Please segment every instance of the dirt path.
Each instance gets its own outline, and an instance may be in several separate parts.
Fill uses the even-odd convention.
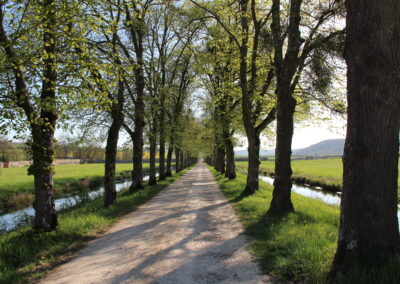
[[[199,165],[171,185],[153,199],[125,217],[101,237],[93,241],[68,263],[60,266],[40,283],[174,283],[272,283],[271,277],[260,276],[259,268],[253,261],[247,249],[247,242],[241,226],[230,205],[220,192],[214,178],[204,165]]]

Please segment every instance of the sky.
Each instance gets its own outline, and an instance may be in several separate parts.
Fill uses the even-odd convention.
[[[345,120],[341,118],[333,118],[328,122],[319,122],[309,123],[307,126],[303,125],[295,125],[295,128],[292,143],[292,149],[297,149],[304,148],[322,141],[329,139],[334,139],[345,138],[346,124]],[[262,138],[262,142],[261,147],[262,150],[269,150],[275,148],[275,141],[271,141],[266,139],[267,138]],[[247,143],[245,137],[239,138],[241,142],[241,146],[235,147],[235,150],[243,150],[247,149]]]
[[[346,129],[345,124],[345,120],[337,118],[330,121],[331,122],[314,123],[309,123],[307,126],[303,125],[295,125],[294,134],[292,144],[292,149],[304,148],[322,141],[324,140],[331,139],[345,138],[345,133]],[[275,149],[275,141],[273,141],[264,137],[262,141],[261,149],[264,150]],[[243,150],[247,149],[247,142],[245,137],[237,137],[240,141],[240,145],[236,146],[234,150]],[[121,135],[122,140],[128,139],[125,135]],[[62,131],[57,131],[58,136],[62,135]]]
[[[345,129],[330,129],[329,126],[310,126],[305,128],[297,128],[294,133],[292,145],[293,149],[304,148],[324,140],[330,139],[345,138]]]

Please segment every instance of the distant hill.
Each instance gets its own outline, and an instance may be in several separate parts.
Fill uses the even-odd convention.
[[[339,155],[337,156],[343,155],[343,154],[345,139],[332,139],[328,140],[325,140],[305,148],[294,150],[293,151],[293,155],[302,155],[300,156],[308,155],[312,156],[327,155]]]
[[[329,155],[338,156],[343,155],[343,152],[345,139],[328,139],[330,140],[325,140],[305,148],[297,149],[293,150],[291,155],[306,156],[312,156]],[[260,150],[260,156],[275,156],[275,150]],[[247,157],[248,155],[247,150],[239,150],[235,152],[235,156],[242,156]]]

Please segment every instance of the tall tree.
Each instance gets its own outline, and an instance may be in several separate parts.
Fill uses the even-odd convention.
[[[88,12],[97,20],[96,25],[91,32],[87,34],[87,43],[81,43],[80,50],[84,49],[87,44],[97,55],[97,61],[93,63],[93,59],[87,56],[80,59],[88,61],[90,76],[88,82],[89,87],[106,94],[110,103],[104,104],[99,100],[98,107],[101,112],[97,112],[95,117],[104,116],[108,122],[107,140],[105,149],[104,178],[104,206],[107,207],[115,203],[116,199],[116,175],[115,177],[118,143],[120,130],[124,121],[125,83],[127,79],[127,75],[132,68],[132,64],[126,59],[123,63],[124,57],[120,45],[120,38],[122,33],[123,7],[120,0],[112,1],[101,1],[97,0],[89,3]]]
[[[8,79],[8,87],[6,92],[1,95],[1,102],[4,108],[3,122],[12,117],[12,126],[23,121],[29,126],[31,133],[30,149],[32,156],[32,164],[27,171],[34,176],[35,196],[34,206],[35,210],[34,228],[38,230],[51,231],[57,227],[57,216],[54,204],[53,166],[54,154],[54,134],[57,123],[65,118],[65,111],[72,106],[78,106],[82,103],[77,92],[79,88],[79,79],[76,71],[78,67],[82,67],[80,62],[76,61],[75,46],[87,31],[87,27],[82,25],[82,21],[87,19],[82,11],[83,7],[78,1],[67,1],[55,0],[45,0],[41,1],[0,1],[0,38],[1,56],[4,64],[2,70]],[[88,93],[87,101],[91,100]],[[92,24],[89,19],[88,25]]]
[[[272,29],[274,52],[274,63],[276,78],[277,116],[276,146],[275,155],[275,175],[273,196],[270,207],[269,212],[290,212],[295,210],[291,201],[291,190],[292,184],[291,177],[292,173],[291,164],[291,152],[294,127],[294,116],[297,103],[295,92],[304,69],[310,61],[309,60],[316,48],[342,34],[344,30],[338,30],[334,27],[326,27],[327,31],[319,32],[328,21],[334,18],[341,9],[342,5],[336,1],[327,0],[325,6],[322,1],[317,8],[314,16],[304,17],[306,22],[312,23],[304,26],[308,27],[303,33],[306,39],[302,38],[301,27],[301,9],[304,8],[302,0],[291,0],[287,13],[287,18],[289,25],[284,30],[281,18],[283,10],[280,0],[273,0],[271,9],[272,17]],[[305,3],[313,7],[311,3]]]
[[[238,55],[232,40],[227,39],[225,34],[219,25],[205,25],[208,36],[208,40],[205,50],[195,51],[199,73],[203,75],[203,85],[205,86],[210,98],[209,103],[205,105],[205,110],[209,111],[213,117],[214,140],[214,167],[220,172],[225,174],[225,176],[231,179],[235,177],[236,173],[234,157],[234,149],[233,136],[236,130],[237,123],[234,124],[240,115],[237,108],[240,104],[240,90],[236,83],[238,80],[238,65],[235,59]]]
[[[131,190],[143,189],[143,145],[144,141],[143,136],[145,121],[145,74],[144,70],[145,66],[144,57],[144,43],[146,31],[146,20],[149,8],[152,4],[154,0],[135,1],[137,0],[123,0],[122,3],[125,14],[125,21],[124,21],[127,33],[130,34],[128,38],[132,47],[133,53],[128,50],[124,44],[120,44],[125,54],[134,65],[135,89],[136,97],[133,96],[132,91],[129,91],[132,98],[134,97],[134,131],[129,131],[133,141],[133,165]]]
[[[344,273],[351,268],[354,263],[365,264],[369,261],[376,261],[378,257],[398,256],[400,252],[400,240],[397,215],[397,185],[399,153],[400,109],[400,75],[399,71],[400,61],[400,2],[395,0],[371,1],[367,4],[363,1],[347,1],[345,58],[348,68],[348,121],[343,163],[344,172],[338,247],[333,264],[333,273]]]
[[[235,45],[239,55],[239,82],[241,93],[242,119],[248,143],[248,166],[246,186],[243,193],[247,195],[254,193],[259,187],[259,165],[260,139],[261,133],[275,120],[275,112],[274,101],[271,97],[270,90],[273,84],[274,74],[271,57],[269,57],[271,50],[262,47],[260,43],[262,34],[270,18],[270,14],[263,12],[254,0],[241,0],[226,4],[220,1],[213,1],[212,5],[206,2],[201,3],[197,1],[191,0],[189,1],[207,12],[223,29]],[[260,60],[269,62],[260,68]],[[220,13],[224,10],[224,14]]]

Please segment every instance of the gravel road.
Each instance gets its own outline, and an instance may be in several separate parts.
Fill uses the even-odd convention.
[[[273,279],[267,276],[261,276],[259,267],[253,260],[247,248],[249,243],[243,233],[243,229],[231,206],[221,193],[214,178],[204,165],[198,165],[151,200],[120,220],[103,235],[90,243],[71,261],[58,267],[39,283],[172,283],[272,283]]]

